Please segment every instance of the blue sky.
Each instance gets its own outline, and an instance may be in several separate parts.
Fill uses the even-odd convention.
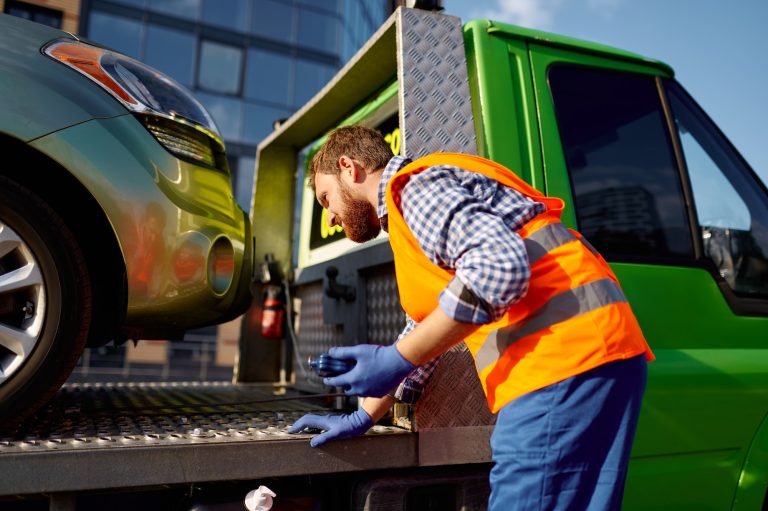
[[[445,13],[461,17],[463,21],[475,18],[488,18],[603,43],[666,62],[675,69],[676,77],[714,120],[764,181],[768,183],[768,59],[768,39],[763,32],[768,21],[768,0],[444,0]]]

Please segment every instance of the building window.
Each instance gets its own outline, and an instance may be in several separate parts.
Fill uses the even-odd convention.
[[[297,0],[299,3],[328,11],[334,14],[339,13],[340,0]]]
[[[200,0],[150,0],[148,4],[149,9],[164,14],[187,19],[196,20],[200,18]]]
[[[292,59],[286,56],[270,52],[253,49],[248,50],[247,67],[245,86],[245,95],[248,99],[271,102],[282,105],[290,105],[292,89],[290,85],[292,76]]]
[[[327,83],[335,73],[335,68],[324,64],[298,59],[296,63],[295,96],[294,103],[297,106],[303,105],[307,101]]]
[[[242,49],[209,41],[203,41],[201,47],[201,55],[198,73],[198,85],[209,91],[237,95],[240,91],[240,87],[242,63]]]
[[[249,23],[249,6],[251,2],[247,0],[204,0],[202,18],[203,23],[210,24],[230,30],[235,30],[240,32],[244,32],[248,29]]]
[[[286,118],[291,114],[289,110],[254,104],[246,104],[245,109],[244,140],[246,143],[257,144],[269,134],[273,131],[274,122]]]
[[[146,1],[147,0],[110,0],[116,3],[119,3],[131,6],[140,8],[144,8]]]
[[[344,13],[344,23],[342,23],[342,30],[343,34],[342,38],[341,61],[348,61],[386,19],[388,12],[383,2],[348,2],[344,3],[343,7]],[[346,21],[348,20],[355,20],[351,23]]]
[[[195,35],[150,24],[147,29],[146,49],[143,60],[149,65],[167,74],[190,89],[193,84],[193,75],[196,41]]]
[[[111,15],[99,12],[92,12],[89,19],[88,38],[127,55],[137,59],[141,59],[142,23],[118,16]]]
[[[247,157],[242,157],[238,159],[235,175],[233,180],[235,196],[237,202],[246,212],[250,212],[251,200],[254,176],[255,158]]]
[[[203,104],[213,118],[223,138],[227,141],[238,142],[241,140],[242,125],[242,102],[240,99],[201,92],[196,92],[195,95]]]
[[[337,41],[340,30],[340,24],[338,18],[335,16],[309,10],[301,9],[299,13],[298,36],[298,43],[305,47],[336,54],[338,49]]]
[[[22,18],[59,29],[61,28],[63,15],[62,11],[18,1],[8,0],[5,3],[4,12],[10,15]]]
[[[265,38],[288,43],[295,41],[293,26],[293,16],[294,8],[289,4],[287,5],[270,0],[255,0],[253,9],[251,30],[253,34]]]

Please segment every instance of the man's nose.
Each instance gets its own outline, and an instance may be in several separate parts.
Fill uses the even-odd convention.
[[[328,225],[332,227],[337,224],[337,219],[338,219],[337,215],[329,210],[328,213]]]

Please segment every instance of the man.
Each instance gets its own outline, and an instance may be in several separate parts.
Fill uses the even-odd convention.
[[[360,243],[376,237],[381,226],[389,231],[401,301],[410,322],[394,346],[361,345],[330,350],[332,356],[356,361],[350,372],[323,380],[351,395],[368,396],[358,412],[340,416],[305,416],[292,427],[291,433],[312,427],[326,430],[311,445],[364,433],[394,403],[390,393],[405,377],[464,339],[473,356],[491,411],[499,414],[491,441],[493,463],[489,509],[618,509],[646,378],[646,361],[653,357],[615,277],[601,256],[577,233],[560,224],[563,201],[544,196],[503,167],[491,161],[468,155],[439,153],[412,161],[394,156],[378,132],[358,125],[336,129],[312,160],[310,182],[321,205],[328,210],[330,225],[341,225],[349,238]]]

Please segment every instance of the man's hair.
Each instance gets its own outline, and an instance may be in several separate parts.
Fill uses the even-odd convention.
[[[314,156],[309,168],[310,172],[309,183],[313,190],[315,186],[315,177],[317,173],[332,174],[338,175],[340,171],[338,161],[341,156],[345,155],[361,163],[367,170],[374,171],[384,168],[393,155],[390,145],[386,142],[381,134],[376,130],[359,125],[352,125],[338,128],[332,131],[328,136],[327,140]]]

